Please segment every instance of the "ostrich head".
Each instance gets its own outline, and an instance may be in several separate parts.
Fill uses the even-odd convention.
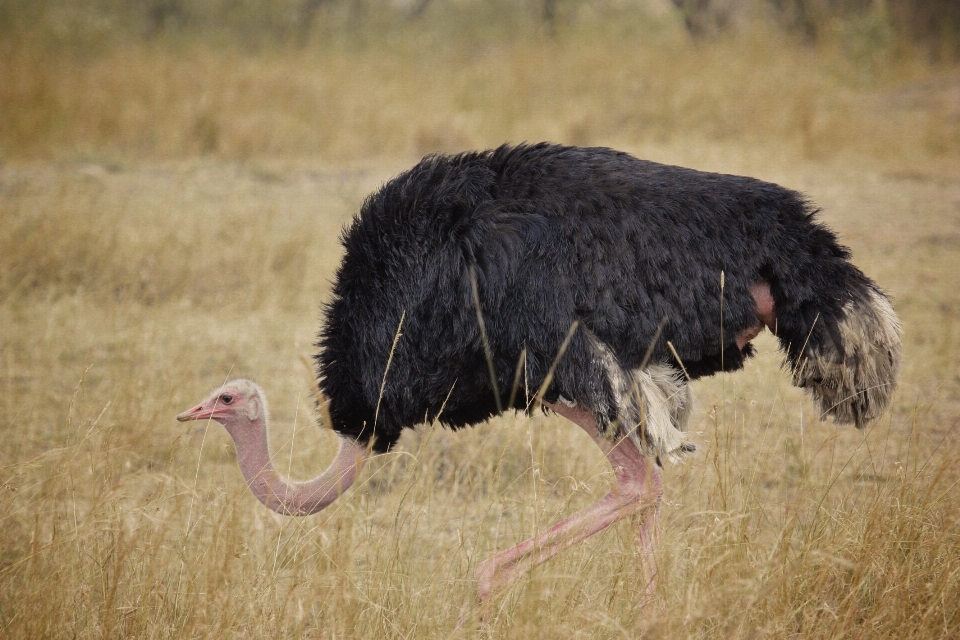
[[[197,420],[213,420],[222,424],[236,440],[237,429],[254,423],[265,426],[268,421],[268,412],[265,398],[262,389],[253,381],[241,377],[227,382],[210,394],[208,398],[196,406],[178,415],[177,420],[182,422]]]

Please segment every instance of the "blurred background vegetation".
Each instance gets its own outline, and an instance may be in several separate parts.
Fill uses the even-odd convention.
[[[848,152],[904,163],[957,153],[960,139],[960,3],[952,0],[93,0],[0,0],[0,159],[91,158],[114,162],[135,157],[161,158],[208,154],[237,159],[259,154],[307,155],[341,162],[373,157],[412,157],[427,152],[540,139],[631,148],[692,138],[782,147],[817,160]]]
[[[936,60],[956,59],[960,52],[960,6],[951,0],[459,0],[92,0],[80,3],[63,0],[4,0],[0,5],[0,27],[6,37],[20,35],[43,36],[48,44],[89,47],[113,42],[156,38],[171,34],[224,44],[230,42],[249,50],[288,45],[303,47],[332,39],[369,43],[410,32],[410,23],[418,23],[447,37],[480,30],[507,39],[529,36],[531,29],[544,29],[553,36],[559,30],[587,22],[610,21],[648,27],[657,22],[681,22],[693,37],[713,36],[742,28],[745,22],[771,18],[781,28],[811,42],[823,41],[838,31],[872,31],[880,46],[919,47]]]

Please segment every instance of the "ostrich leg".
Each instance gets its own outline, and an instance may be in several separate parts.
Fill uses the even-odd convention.
[[[583,428],[604,452],[614,469],[616,486],[596,504],[573,515],[539,535],[487,559],[478,566],[475,575],[478,581],[478,594],[481,604],[494,593],[508,586],[524,573],[551,558],[561,551],[587,538],[623,518],[653,506],[653,512],[643,519],[638,534],[638,541],[647,578],[646,593],[652,594],[655,584],[656,566],[653,554],[658,536],[658,507],[662,492],[662,474],[657,464],[643,456],[632,441],[626,437],[614,443],[600,436],[593,416],[588,412],[562,405],[545,404],[549,408]]]

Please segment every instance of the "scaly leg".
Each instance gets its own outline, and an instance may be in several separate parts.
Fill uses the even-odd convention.
[[[507,587],[525,572],[541,564],[563,550],[602,530],[617,521],[649,507],[655,507],[651,518],[645,518],[637,535],[648,577],[646,590],[649,595],[654,587],[656,567],[652,554],[657,540],[657,510],[662,492],[662,476],[659,466],[644,457],[631,439],[625,438],[612,442],[600,436],[593,416],[588,412],[562,405],[544,404],[549,408],[583,428],[604,452],[614,470],[617,486],[596,504],[566,519],[539,535],[483,561],[476,570],[479,600],[482,604],[490,595]]]

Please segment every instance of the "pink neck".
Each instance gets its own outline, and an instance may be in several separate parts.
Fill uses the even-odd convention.
[[[333,461],[325,471],[314,479],[304,482],[291,483],[277,472],[270,458],[266,426],[262,417],[242,424],[225,425],[234,440],[238,456],[238,463],[252,493],[267,507],[281,514],[302,516],[316,513],[330,504],[353,484],[360,469],[369,455],[367,450],[354,440],[341,436],[339,449]]]

